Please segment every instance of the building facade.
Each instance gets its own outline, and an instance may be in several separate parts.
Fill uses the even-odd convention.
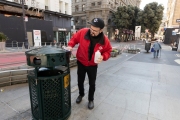
[[[163,36],[164,33],[166,28],[167,28],[167,18],[165,13],[163,14],[163,18],[161,22],[159,29],[158,29],[157,35],[159,36],[157,38],[161,39],[162,40],[165,37]],[[156,37],[156,36],[155,37]]]
[[[41,36],[44,42],[55,42],[53,41],[60,42],[66,42],[69,40],[71,31],[71,17],[72,19],[71,12],[71,0],[24,0],[24,9],[26,21],[25,24],[27,28],[26,30],[28,41],[29,44],[33,44],[33,30],[40,30],[43,32],[40,34],[45,36]],[[7,21],[0,22],[0,27],[0,31],[4,32],[8,37],[9,38],[8,42],[10,43],[14,41],[23,42],[24,42],[24,31],[18,29],[22,29],[23,24],[22,5],[21,0],[3,0],[5,1],[0,1],[0,12],[1,16],[0,19],[3,19]],[[12,20],[20,21],[15,24],[12,24],[13,28],[13,29],[17,29],[16,34],[17,35],[13,35],[12,27],[8,24],[15,22]],[[1,24],[5,23],[2,26]]]
[[[167,27],[171,28],[175,28],[180,26],[179,25],[176,21],[176,19],[180,19],[180,9],[179,8],[180,4],[180,0],[168,0],[167,11]]]
[[[113,26],[114,26],[111,19],[112,17],[112,13],[116,11],[117,7],[122,6],[132,5],[133,6],[137,6],[139,7],[141,0],[72,0],[72,14],[74,22],[75,28],[77,30],[78,30],[82,28],[90,26],[86,23],[94,18],[98,17],[103,19],[105,23],[105,26],[103,30],[104,34],[105,34],[111,39],[113,39],[114,34],[114,30]]]

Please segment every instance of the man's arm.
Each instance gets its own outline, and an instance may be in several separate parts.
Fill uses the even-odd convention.
[[[110,53],[112,50],[112,48],[109,42],[106,48],[105,47],[105,52],[102,53],[100,57],[101,58],[98,58],[97,62],[98,64],[102,62],[104,60],[105,61],[109,59],[110,57]]]
[[[79,43],[80,35],[81,37],[81,31],[83,30],[79,30],[76,34],[74,34],[68,43],[68,47],[69,47],[73,48],[75,45]]]
[[[112,47],[109,41],[108,40],[103,51],[105,52],[102,52],[103,60],[105,61],[109,59],[110,58],[110,54],[112,50]]]
[[[72,49],[75,45],[79,43],[80,36],[81,32],[81,30],[79,31],[75,34],[74,34],[68,43],[68,45],[67,47],[65,46],[62,47],[67,50],[72,51]]]

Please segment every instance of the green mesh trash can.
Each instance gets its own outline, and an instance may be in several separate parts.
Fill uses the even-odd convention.
[[[146,41],[145,44],[145,49],[148,53],[151,48],[151,42]]]
[[[71,112],[71,106],[70,75],[69,61],[70,57],[70,51],[62,50],[64,49],[48,46],[44,47],[30,50],[30,51],[25,52],[27,59],[27,64],[30,66],[34,66],[35,70],[29,71],[28,76],[29,87],[30,97],[32,116],[33,120],[65,120],[70,116]]]

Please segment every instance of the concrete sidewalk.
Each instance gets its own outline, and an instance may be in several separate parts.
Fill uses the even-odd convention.
[[[152,53],[146,54],[142,52],[138,54],[136,54],[122,62],[117,63],[112,65],[109,69],[105,69],[103,72],[99,73],[97,77],[95,97],[94,104],[95,102],[95,107],[92,111],[87,108],[88,100],[88,89],[89,85],[85,84],[86,95],[85,96],[80,104],[76,104],[75,101],[78,95],[78,90],[76,89],[71,92],[71,96],[72,110],[71,114],[68,120],[180,120],[180,75],[179,73],[180,69],[180,65],[173,65],[163,60],[168,60],[165,52],[170,50],[167,46],[163,46],[162,54],[161,58],[153,59]],[[5,91],[0,92],[0,120],[31,120],[30,100],[29,95],[28,84],[21,84],[8,87],[1,89]],[[121,57],[121,56],[115,58],[111,58],[107,64],[111,63]],[[142,60],[145,56],[148,60]],[[76,77],[75,75],[72,77]]]

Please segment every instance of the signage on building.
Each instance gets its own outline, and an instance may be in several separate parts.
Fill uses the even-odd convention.
[[[41,46],[41,31],[39,30],[33,30],[34,42],[34,46]]]
[[[58,28],[59,31],[68,31],[64,28]]]
[[[28,22],[26,21],[28,21],[28,17],[26,16],[24,17],[24,21]]]
[[[172,35],[176,35],[176,32],[174,31],[172,31]]]
[[[176,22],[179,23],[180,23],[180,19],[176,19]]]
[[[139,37],[140,39],[141,33],[141,26],[135,26],[135,35],[136,41]]]
[[[174,32],[178,32],[179,30],[180,29],[175,29]]]

